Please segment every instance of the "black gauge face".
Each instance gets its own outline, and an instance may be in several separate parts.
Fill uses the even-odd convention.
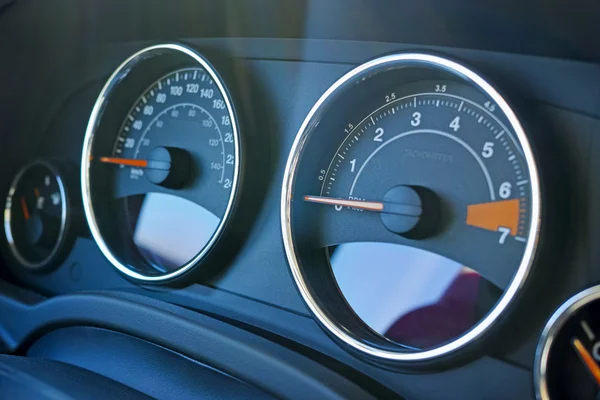
[[[122,116],[123,120],[118,133],[111,138],[103,138],[90,148],[89,201],[88,220],[103,252],[117,267],[130,276],[145,280],[163,280],[183,272],[199,262],[215,243],[230,213],[237,183],[239,160],[237,125],[230,101],[224,87],[208,64],[173,70],[149,85]]]
[[[547,400],[559,399],[564,400],[595,400],[600,398],[600,318],[600,287],[594,287],[583,292],[572,298],[555,313],[548,323],[543,333],[536,356],[536,369],[535,373],[537,394],[538,399]]]
[[[5,233],[14,258],[23,266],[32,269],[39,269],[46,266],[52,262],[58,253],[65,236],[65,232],[67,221],[67,202],[66,193],[63,181],[55,167],[48,163],[40,161],[29,165],[18,173],[12,184],[7,198],[4,219]]]
[[[289,163],[293,177],[284,189],[283,205],[284,233],[292,271],[317,317],[339,338],[357,348],[380,357],[408,361],[431,358],[457,349],[485,332],[507,306],[531,265],[539,219],[539,192],[535,165],[520,125],[502,98],[490,87],[483,88],[450,68],[455,65],[435,57],[425,57],[423,61],[396,59],[392,56],[373,63],[371,70],[358,68],[333,86],[305,121]]]

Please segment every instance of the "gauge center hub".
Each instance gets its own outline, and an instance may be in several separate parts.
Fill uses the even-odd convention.
[[[190,182],[193,172],[193,165],[191,161],[190,154],[185,150],[172,147],[157,147],[151,151],[148,157],[148,161],[145,175],[148,180],[154,184],[174,189],[178,189],[183,187]]]
[[[413,239],[423,239],[435,233],[439,225],[440,205],[437,197],[434,192],[424,187],[400,185],[392,188],[383,195],[384,211],[380,214],[380,218],[385,227],[392,232]]]

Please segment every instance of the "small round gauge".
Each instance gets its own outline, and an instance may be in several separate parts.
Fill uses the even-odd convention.
[[[85,139],[82,163],[82,182],[85,213],[93,235],[103,253],[114,266],[130,277],[144,281],[164,281],[177,277],[190,270],[206,257],[220,237],[231,213],[237,190],[240,171],[240,141],[237,121],[232,102],[222,80],[208,61],[192,49],[180,45],[168,44],[150,47],[135,54],[123,63],[107,82],[92,113]]]
[[[12,254],[21,265],[32,270],[37,270],[47,266],[53,262],[59,253],[66,237],[69,202],[63,180],[57,168],[51,163],[44,161],[37,161],[21,169],[14,179],[9,191],[4,212],[4,222],[5,232]]]
[[[576,295],[569,300],[554,313],[544,328],[536,353],[534,374],[537,398],[543,400],[600,399],[600,318],[600,286],[595,286]]]
[[[396,54],[379,58],[357,67],[338,80],[318,101],[301,126],[288,161],[282,196],[282,225],[285,247],[292,273],[306,303],[327,332],[356,353],[385,363],[428,363],[443,359],[484,336],[512,304],[530,272],[536,250],[541,218],[541,196],[536,164],[528,138],[518,118],[501,95],[479,75],[455,62],[429,54]]]

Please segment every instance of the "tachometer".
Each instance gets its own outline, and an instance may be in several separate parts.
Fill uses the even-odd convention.
[[[82,181],[85,212],[94,237],[105,256],[122,272],[133,278],[146,281],[162,281],[176,277],[191,269],[205,257],[219,238],[231,213],[239,181],[240,151],[238,125],[232,102],[223,82],[209,62],[191,49],[178,45],[159,45],[140,51],[125,62],[111,77],[102,92],[92,114],[85,140],[82,164]]]
[[[515,114],[497,91],[478,75],[458,63],[428,54],[397,54],[380,58],[355,68],[335,83],[319,100],[302,125],[289,158],[282,196],[282,230],[291,271],[305,301],[327,331],[352,349],[379,360],[397,362],[423,362],[445,357],[479,338],[495,324],[501,314],[508,309],[528,275],[536,250],[541,214],[540,190],[536,165],[527,136]]]

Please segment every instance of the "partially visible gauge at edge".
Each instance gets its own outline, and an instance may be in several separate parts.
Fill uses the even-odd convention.
[[[33,271],[41,270],[56,263],[57,259],[60,255],[67,240],[70,222],[70,209],[71,203],[63,176],[56,165],[46,160],[37,160],[22,168],[15,177],[10,187],[6,202],[4,213],[4,223],[5,233],[11,253],[21,266]]]
[[[446,358],[485,335],[513,304],[530,271],[536,251],[541,221],[541,197],[536,163],[527,137],[519,120],[501,95],[481,77],[458,63],[429,54],[396,54],[375,59],[350,71],[330,87],[310,112],[299,131],[288,161],[282,195],[282,230],[290,269],[307,305],[327,332],[352,350],[377,361],[396,363],[425,363]]]
[[[238,123],[232,101],[222,80],[209,62],[192,49],[179,45],[167,44],[150,47],[134,54],[119,67],[106,84],[92,113],[86,134],[82,163],[82,182],[85,213],[93,235],[103,253],[114,266],[129,277],[144,281],[163,281],[175,278],[192,269],[206,257],[221,236],[231,214],[237,191],[240,172],[240,143]],[[151,83],[144,88],[139,82]]]
[[[534,376],[536,392],[536,397],[540,400],[593,400],[600,399],[600,317],[600,285],[585,290],[575,295],[558,308],[548,321],[542,333],[536,352],[534,368]]]

